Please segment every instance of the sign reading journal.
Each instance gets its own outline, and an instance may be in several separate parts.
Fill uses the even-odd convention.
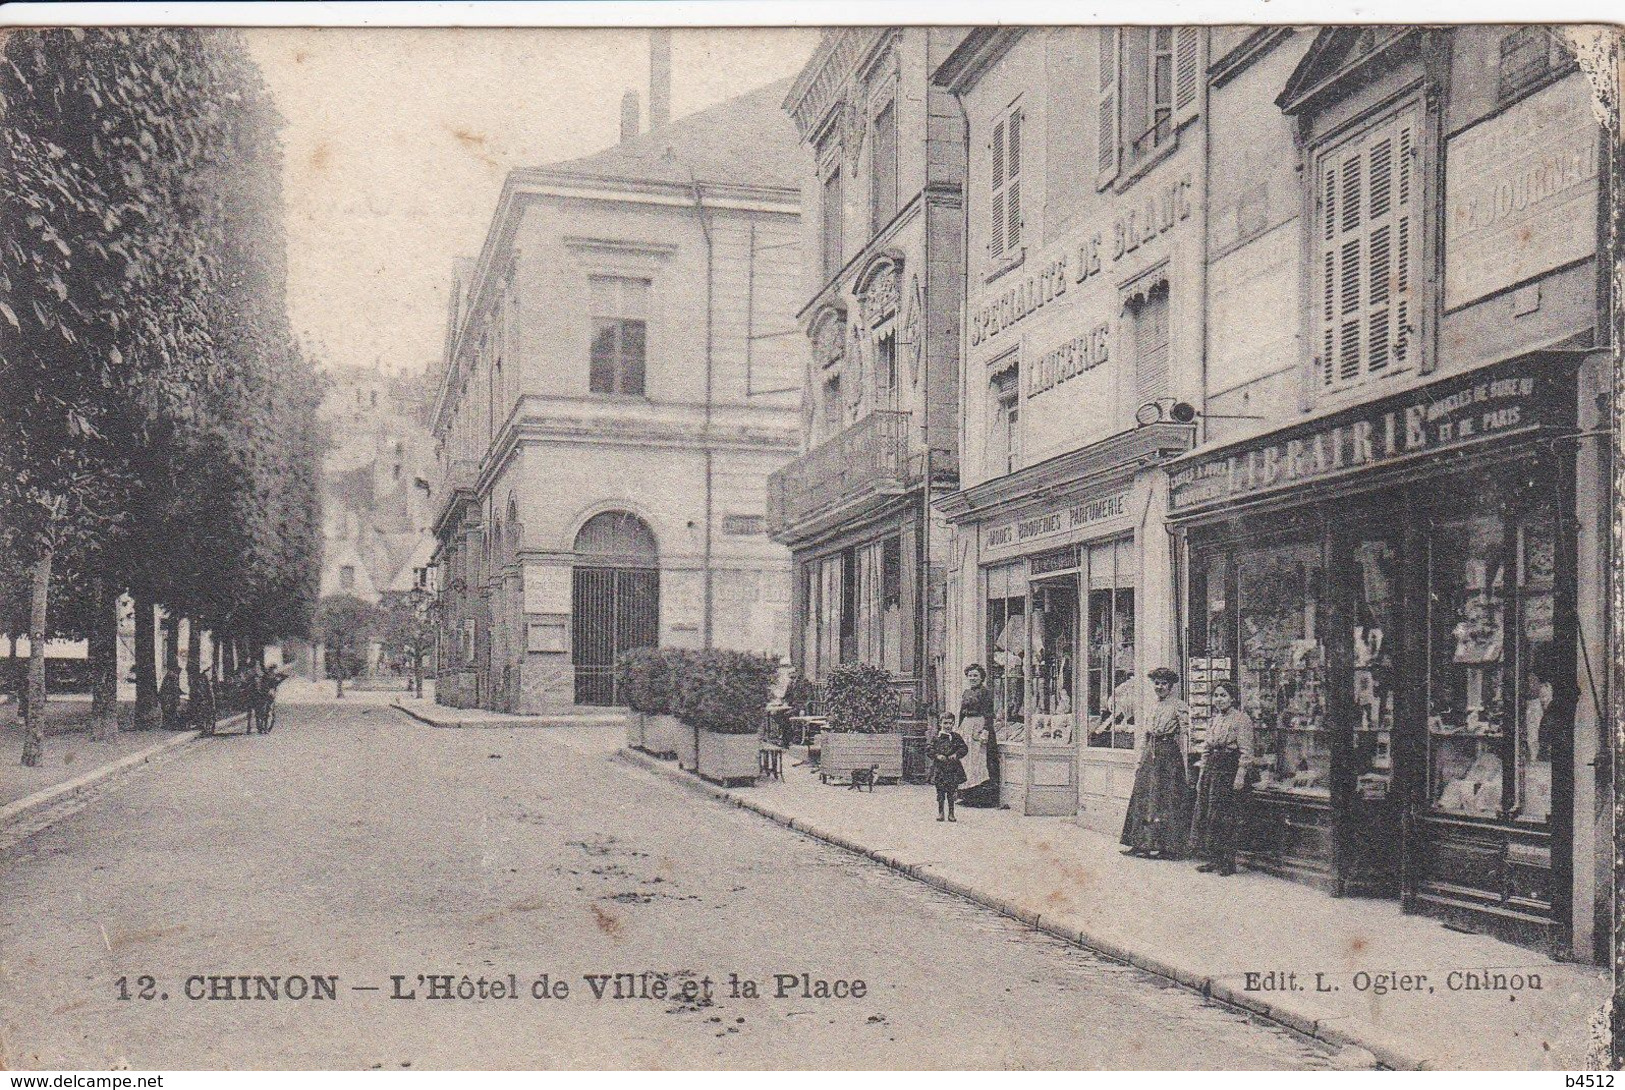
[[[1537,431],[1543,427],[1572,427],[1575,395],[1573,363],[1561,354],[1542,354],[1447,379],[1356,409],[1184,462],[1170,474],[1170,508],[1175,514],[1203,506],[1238,501],[1266,493]]]

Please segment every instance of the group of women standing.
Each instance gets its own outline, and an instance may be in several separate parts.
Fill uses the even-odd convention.
[[[1165,667],[1150,672],[1156,699],[1145,715],[1141,753],[1121,838],[1126,854],[1146,858],[1181,859],[1191,852],[1203,860],[1197,870],[1227,876],[1235,873],[1235,849],[1243,802],[1256,771],[1253,724],[1240,705],[1240,691],[1232,681],[1215,681],[1212,696],[1214,714],[1202,743],[1193,805],[1186,756],[1190,727],[1190,707],[1175,695],[1180,675]],[[999,807],[1000,765],[992,696],[983,667],[974,663],[965,670],[966,682],[957,716],[946,714],[930,746],[939,821],[956,821],[955,806]],[[977,776],[980,781],[967,788],[962,786]]]
[[[1173,693],[1180,676],[1169,668],[1160,668],[1150,673],[1157,699],[1148,712],[1143,745],[1121,839],[1127,855],[1177,860],[1192,852],[1204,861],[1197,870],[1227,876],[1235,873],[1235,845],[1242,816],[1242,804],[1255,770],[1252,722],[1240,707],[1239,689],[1230,680],[1213,683],[1213,716],[1202,745],[1193,812],[1185,751],[1190,725],[1190,707]]]

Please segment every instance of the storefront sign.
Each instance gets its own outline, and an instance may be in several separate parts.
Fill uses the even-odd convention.
[[[1289,429],[1261,442],[1210,455],[1178,466],[1170,474],[1170,510],[1176,513],[1213,503],[1226,502],[1496,439],[1502,439],[1572,420],[1575,396],[1572,365],[1560,357],[1547,356],[1517,365],[1499,365],[1449,379],[1309,425]]]
[[[1102,323],[1086,335],[1071,339],[1040,356],[1028,370],[1027,398],[1032,398],[1077,375],[1093,369],[1107,362],[1109,357],[1109,323]]]
[[[1546,88],[1502,113],[1450,139],[1447,155],[1445,245],[1445,308],[1460,306],[1595,253],[1597,232],[1599,126],[1591,110],[1589,83],[1577,73]]]
[[[1058,256],[1047,260],[1038,271],[1018,280],[990,300],[972,304],[970,315],[970,342],[973,347],[1020,323],[1025,317],[1065,294],[1069,282],[1080,283],[1104,271],[1104,254],[1114,266],[1192,215],[1192,180],[1188,176],[1149,193],[1131,209],[1115,218],[1109,241],[1100,231],[1089,235]]]
[[[992,550],[1044,541],[1121,517],[1129,513],[1129,492],[1125,490],[1111,495],[1070,504],[1064,508],[1024,517],[987,529],[983,547]]]

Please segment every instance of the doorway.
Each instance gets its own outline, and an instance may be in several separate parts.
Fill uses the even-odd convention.
[[[615,663],[623,652],[659,644],[659,585],[658,552],[653,534],[641,519],[627,512],[605,512],[591,518],[576,536],[572,599],[572,662],[574,673],[574,702],[579,705],[610,706],[625,702],[615,676]]]

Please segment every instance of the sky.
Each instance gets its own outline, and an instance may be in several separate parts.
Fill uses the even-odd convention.
[[[622,92],[636,89],[647,126],[648,31],[634,29],[245,29],[244,33],[285,118],[283,131],[289,303],[293,328],[318,366],[380,366],[389,370],[421,371],[439,359],[443,344],[453,259],[479,253],[508,170],[585,155],[618,142]],[[674,119],[799,71],[819,39],[814,29],[675,29],[672,33],[672,111]]]

